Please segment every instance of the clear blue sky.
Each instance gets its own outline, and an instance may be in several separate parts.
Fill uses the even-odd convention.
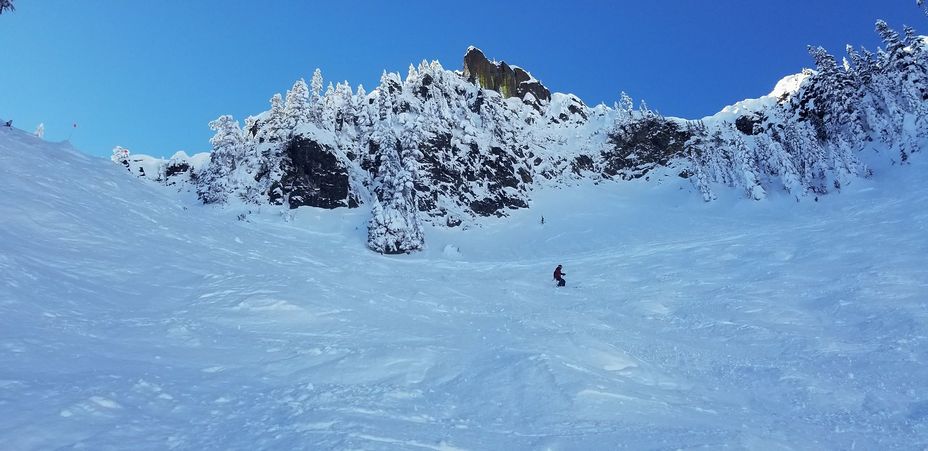
[[[928,35],[928,20],[911,0],[746,0],[484,1],[371,1],[107,0],[16,0],[16,12],[0,16],[0,118],[12,118],[17,126],[30,130],[44,121],[47,140],[65,140],[76,122],[72,143],[87,153],[108,157],[113,146],[122,145],[136,152],[168,157],[177,150],[204,151],[209,147],[207,122],[224,113],[240,118],[265,110],[273,92],[285,92],[298,77],[308,77],[319,66],[327,82],[345,80],[373,89],[383,69],[405,73],[409,63],[438,58],[447,69],[459,69],[467,45],[478,45],[489,57],[525,67],[553,91],[573,92],[589,104],[612,103],[622,89],[665,114],[698,119],[738,100],[767,94],[778,79],[811,64],[805,45],[816,44],[842,55],[846,42],[874,49],[879,43],[872,24],[881,17],[900,30],[905,23]]]

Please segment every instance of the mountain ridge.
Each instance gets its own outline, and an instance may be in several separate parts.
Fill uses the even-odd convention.
[[[323,94],[321,72],[317,70],[309,85],[299,79],[285,96],[274,94],[268,111],[246,118],[244,128],[228,115],[209,124],[216,131],[209,159],[178,156],[167,161],[143,157],[115,158],[134,173],[183,189],[194,190],[205,203],[242,203],[330,208],[371,206],[371,244],[378,235],[386,244],[370,246],[379,252],[405,252],[421,248],[421,222],[466,227],[475,217],[502,216],[529,206],[532,191],[539,186],[589,179],[596,181],[647,178],[657,168],[666,168],[689,180],[704,200],[712,201],[721,185],[739,189],[749,198],[761,200],[772,191],[784,191],[799,200],[839,191],[856,178],[870,176],[866,152],[877,141],[892,150],[885,157],[901,164],[924,146],[928,125],[928,68],[924,40],[907,27],[904,38],[880,21],[876,26],[887,48],[875,54],[850,48],[842,66],[825,49],[809,47],[816,69],[785,77],[768,96],[741,101],[699,121],[666,117],[625,95],[613,106],[588,106],[572,94],[552,93],[523,69],[500,62],[490,62],[478,48],[468,48],[462,71],[447,71],[436,61],[410,65],[408,76],[384,72],[376,90],[354,92],[347,82],[329,86]]]

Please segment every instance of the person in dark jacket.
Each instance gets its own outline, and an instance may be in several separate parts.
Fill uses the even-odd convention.
[[[553,276],[557,282],[557,286],[560,287],[566,286],[566,280],[562,277],[567,274],[562,271],[562,265],[558,265],[555,270]]]

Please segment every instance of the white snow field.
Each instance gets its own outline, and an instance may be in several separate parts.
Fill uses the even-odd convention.
[[[536,192],[533,208],[465,230],[427,228],[424,253],[385,257],[365,249],[367,210],[298,209],[290,223],[269,207],[238,222],[236,208],[209,207],[132,176],[122,167],[14,129],[0,128],[0,450],[107,449],[310,449],[557,450],[634,449],[926,449],[928,440],[928,165],[918,153],[910,166],[877,166],[874,178],[857,180],[838,194],[799,202],[781,193],[758,203],[724,188],[720,200],[706,204],[685,180],[610,182]],[[550,275],[558,263],[564,264],[568,287],[554,288]]]

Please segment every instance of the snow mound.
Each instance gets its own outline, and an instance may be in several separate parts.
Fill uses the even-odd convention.
[[[785,101],[800,90],[804,83],[813,72],[811,71],[803,71],[805,72],[789,75],[784,77],[778,81],[772,91],[765,96],[753,99],[746,99],[727,106],[717,113],[703,118],[702,121],[708,124],[715,124],[721,122],[733,123],[739,117],[763,111],[774,106],[779,102]]]

